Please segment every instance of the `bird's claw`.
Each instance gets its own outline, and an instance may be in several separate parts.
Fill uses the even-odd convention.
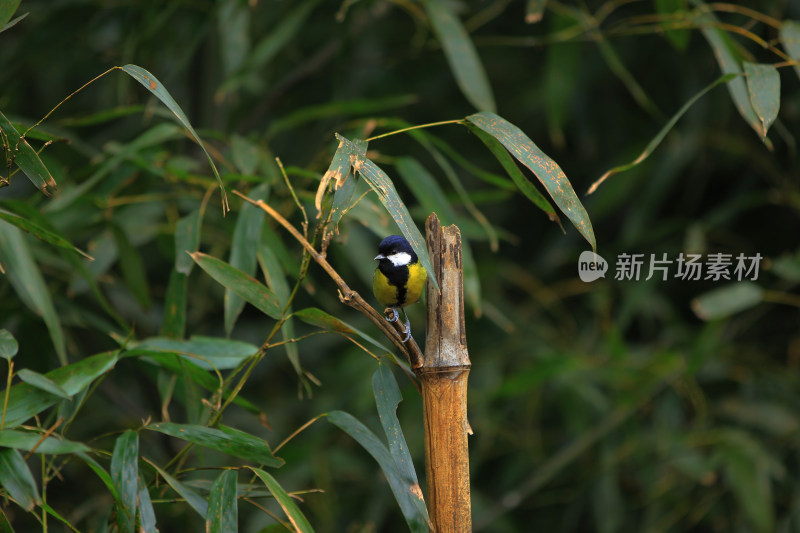
[[[404,339],[402,339],[402,342],[405,343],[411,338],[410,321],[408,317],[406,316],[405,324],[405,328],[406,334]]]
[[[404,326],[405,326],[405,336],[402,340],[403,343],[407,342],[411,338],[410,321],[406,314]],[[385,317],[387,321],[391,323],[396,322],[400,319],[400,315],[395,307],[391,307],[392,314],[391,317],[387,316]],[[404,313],[405,316],[405,310]]]
[[[392,315],[391,317],[385,317],[388,322],[396,322],[399,318],[399,314],[396,308],[395,307],[391,307]]]

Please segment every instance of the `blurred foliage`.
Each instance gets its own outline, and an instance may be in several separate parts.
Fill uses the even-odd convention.
[[[337,300],[336,287],[276,221],[234,195],[225,216],[213,162],[227,188],[263,200],[327,251],[328,260],[355,291],[369,296],[376,243],[398,227],[363,179],[346,193],[316,195],[327,169],[348,168],[348,160],[336,161],[337,133],[353,141],[353,151],[386,173],[418,227],[431,210],[463,230],[472,368],[469,405],[474,530],[479,531],[800,531],[800,485],[797,480],[800,395],[798,314],[800,191],[797,137],[800,127],[800,4],[771,0],[742,5],[691,0],[616,1],[250,0],[140,2],[0,0],[0,356],[8,362],[0,446],[3,530],[160,531],[278,531],[407,531],[420,511],[397,496],[369,377],[388,368],[371,358],[389,353],[373,325]],[[600,255],[610,262],[606,278],[588,284],[578,279],[576,263],[587,241],[568,223],[563,234],[541,186],[490,140],[456,122],[478,111],[495,112],[516,126],[559,165],[587,209]],[[614,280],[615,259],[622,253],[676,259],[680,253],[763,256],[758,280],[677,280],[673,261],[668,279]],[[403,398],[397,413],[419,476],[423,473],[421,400],[410,380],[396,371]],[[315,232],[333,204],[341,218],[336,236]],[[104,71],[137,64],[159,83],[115,69],[73,94]],[[448,123],[371,140],[364,151],[362,140],[417,124]],[[417,339],[422,341],[423,305],[409,308]],[[191,123],[211,159],[183,128]],[[162,87],[182,113],[166,106]]]

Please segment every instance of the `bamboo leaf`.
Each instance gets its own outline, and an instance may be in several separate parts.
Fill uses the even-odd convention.
[[[121,533],[133,533],[137,506],[138,482],[138,460],[139,446],[138,433],[128,430],[118,437],[115,443],[110,466],[111,478],[117,490],[118,497],[116,519]]]
[[[651,155],[678,121],[695,102],[715,87],[720,84],[729,82],[738,76],[736,74],[725,74],[704,88],[687,101],[679,110],[664,126],[648,144],[642,153],[633,161],[627,164],[615,167],[606,172],[597,180],[590,187],[587,194],[591,194],[607,179],[613,175],[630,169],[640,164]]]
[[[200,243],[200,235],[201,223],[200,210],[198,209],[177,221],[175,232],[175,270],[180,273],[188,276],[190,274],[194,264],[189,254],[197,251]]]
[[[536,175],[561,211],[565,214],[595,250],[596,242],[590,219],[587,212],[575,193],[568,179],[556,162],[551,159],[539,149],[527,135],[514,125],[499,116],[492,113],[479,113],[468,116],[467,120],[496,139],[513,155]]]
[[[428,278],[438,290],[438,285],[435,278],[432,274],[434,272],[427,249],[424,238],[413,221],[407,208],[400,198],[391,180],[378,166],[361,154],[359,146],[337,133],[338,138],[349,155],[354,170],[361,174],[373,190],[377,193],[380,200],[397,224],[401,232],[409,242],[425,268],[431,274]]]
[[[237,479],[237,470],[224,470],[212,485],[210,492],[206,520],[206,533],[236,533],[238,529],[238,507],[236,483]]]
[[[322,180],[335,183],[335,189],[331,215],[331,226],[336,227],[339,223],[346,210],[350,209],[357,184],[357,174],[351,170],[349,154],[342,140],[339,145]],[[356,138],[351,144],[361,158],[366,158],[367,142]]]
[[[419,494],[411,494],[415,487],[407,483],[400,474],[391,455],[384,444],[363,424],[351,415],[342,411],[333,411],[327,414],[327,420],[344,431],[360,444],[378,463],[389,483],[391,489],[412,532],[428,533],[430,530],[426,516],[420,513],[418,506]]]
[[[175,116],[182,125],[186,128],[205,154],[219,185],[222,197],[222,203],[223,215],[230,210],[227,197],[227,193],[220,175],[210,155],[202,141],[190,123],[185,114],[160,81],[148,71],[136,65],[129,64],[119,68],[131,76],[159,99]]]
[[[481,129],[470,124],[468,127],[487,147],[497,159],[519,190],[536,206],[547,214],[550,220],[556,222],[561,226],[561,221],[551,204],[525,176],[516,164],[510,154],[496,138]]]
[[[21,1],[22,0],[6,0],[0,3],[0,26],[3,26],[11,20],[11,18],[17,10]]]
[[[291,497],[269,473],[258,468],[248,467],[255,473],[274,497],[285,513],[294,528],[295,531],[302,533],[313,533],[313,529],[310,524]]]
[[[116,352],[106,352],[89,357],[67,366],[58,368],[45,374],[45,376],[61,387],[69,396],[73,396],[89,386],[95,379],[111,369],[117,360]],[[5,417],[5,427],[13,427],[19,425],[40,412],[58,402],[60,397],[36,388],[26,383],[22,383],[12,387],[9,393],[8,405]]]
[[[462,93],[477,110],[494,112],[496,107],[491,87],[488,78],[475,48],[467,32],[456,15],[451,11],[449,6],[441,0],[425,0],[423,3],[431,24],[443,49],[451,70]]]
[[[138,491],[137,496],[139,516],[139,533],[157,533],[155,513],[147,486],[140,475],[138,478]]]
[[[396,163],[397,171],[426,213],[435,212],[443,225],[458,224],[461,228],[460,219],[437,182],[433,177],[416,159],[409,157],[400,157]],[[462,244],[463,275],[464,291],[467,302],[476,310],[480,310],[481,299],[479,278],[476,264],[468,241],[463,239]]]
[[[186,486],[153,463],[149,463],[164,479],[176,493],[178,493],[204,520],[206,517],[208,505],[207,501],[194,491]]]
[[[292,314],[303,322],[317,327],[349,334],[357,335],[385,352],[390,352],[391,350],[370,336],[347,323],[317,308],[305,308]]]
[[[4,329],[0,329],[0,357],[7,360],[11,360],[18,352],[19,347],[17,341],[10,332]]]
[[[43,438],[44,434],[38,432],[22,431],[10,429],[0,430],[0,447],[13,448],[28,451],[35,449],[36,453],[47,454],[67,454],[81,452],[88,452],[90,449],[82,443],[73,441],[65,440],[51,436]]]
[[[50,393],[65,399],[70,399],[70,397],[63,388],[53,381],[40,373],[27,369],[21,369],[16,374],[22,381],[36,388]]]
[[[796,62],[800,63],[800,22],[792,20],[787,20],[782,23],[780,30],[780,38],[784,48],[789,57]],[[800,64],[795,65],[794,66],[794,70],[800,78]]]
[[[264,211],[248,202],[244,202],[239,213],[232,238],[229,264],[250,276],[254,275],[257,264],[257,252],[260,243],[264,217]],[[245,304],[245,300],[230,289],[226,289],[224,303],[224,323],[226,335],[230,336],[236,321]],[[248,196],[254,200],[267,200],[270,188],[269,184],[265,183],[254,188]]]
[[[76,455],[82,459],[97,475],[109,491],[115,501],[119,498],[117,490],[108,472],[94,459],[86,452],[77,452]]]
[[[0,219],[4,220],[43,241],[61,248],[73,251],[81,255],[90,260],[93,260],[93,258],[73,245],[68,241],[60,236],[26,219],[4,211],[0,211]]]
[[[755,306],[763,301],[763,290],[756,283],[741,281],[705,293],[692,300],[691,306],[696,315],[703,320],[711,320],[728,316]]]
[[[31,472],[20,453],[14,449],[0,449],[0,484],[8,493],[11,498],[26,511],[32,511],[36,505],[40,504],[41,500],[38,491],[35,480]]]
[[[398,473],[406,487],[409,487],[409,499],[415,508],[416,516],[406,518],[410,521],[415,521],[419,518],[429,522],[428,514],[411,457],[396,413],[398,405],[402,400],[402,395],[389,365],[379,362],[378,368],[372,376],[373,389],[380,420],[387,438],[389,448],[389,452],[393,459]]]
[[[216,258],[199,252],[191,254],[191,258],[207,273],[219,283],[233,292],[269,316],[277,320],[281,318],[282,310],[274,293],[255,279],[238,269]]]
[[[16,164],[34,185],[43,193],[49,197],[50,193],[47,187],[57,188],[56,182],[52,175],[40,158],[38,154],[19,133],[11,122],[0,111],[0,140],[8,142],[0,145],[0,152],[7,150],[6,158],[13,157]]]
[[[136,346],[136,350],[147,350],[179,354],[195,365],[206,370],[216,369],[223,370],[235,368],[243,361],[258,353],[258,347],[245,342],[214,337],[193,336],[188,340],[179,340],[160,337],[153,337],[145,339]]]
[[[65,341],[60,321],[51,298],[51,294],[46,285],[34,260],[28,245],[19,229],[3,221],[0,221],[0,264],[4,265],[9,280],[20,299],[33,311],[42,317],[48,329],[52,341],[61,364],[67,364]]]
[[[762,130],[762,125],[752,106],[745,80],[741,76],[742,70],[737,59],[733,53],[726,34],[718,27],[719,21],[707,5],[701,0],[692,0],[694,4],[701,8],[694,13],[695,21],[714,52],[719,66],[723,74],[735,74],[727,84],[728,89],[735,106],[742,118],[760,135]],[[763,138],[766,145],[771,148],[771,143],[768,138]]]
[[[780,106],[780,76],[776,68],[769,64],[756,64],[744,61],[744,68],[751,104],[761,123],[762,128],[760,132],[762,139],[765,139],[769,128],[777,118]]]
[[[209,374],[208,371],[193,363],[188,357],[167,351],[163,352],[143,350],[139,348],[125,352],[125,357],[132,356],[140,357],[161,367],[184,379],[188,380],[201,386],[210,392],[219,392],[220,382]],[[232,402],[257,415],[261,414],[262,410],[238,394]],[[230,394],[230,390],[223,390],[223,399],[227,399]]]
[[[257,437],[232,428],[218,429],[197,425],[169,423],[163,423],[147,425],[147,429],[153,430],[236,457],[259,464],[271,467],[281,467],[284,463],[283,459],[274,457],[266,441]]]

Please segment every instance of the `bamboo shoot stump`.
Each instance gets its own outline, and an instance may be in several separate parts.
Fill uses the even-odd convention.
[[[434,271],[428,275],[435,276],[439,286],[438,292],[429,279],[427,290],[427,335],[423,360],[414,370],[422,385],[425,435],[428,507],[435,533],[461,533],[472,531],[468,445],[468,436],[471,432],[467,419],[466,405],[468,376],[471,366],[467,350],[464,317],[461,234],[455,225],[442,228],[435,213],[429,216],[426,222],[427,245]]]

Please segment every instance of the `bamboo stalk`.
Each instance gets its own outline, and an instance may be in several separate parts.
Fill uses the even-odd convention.
[[[427,289],[428,320],[425,351],[421,367],[414,369],[422,384],[429,514],[435,533],[459,533],[472,531],[468,446],[467,437],[471,432],[467,419],[466,405],[468,376],[471,366],[467,350],[464,317],[462,259],[460,230],[454,225],[442,228],[434,212],[426,221],[427,244],[434,270],[429,276],[436,276],[440,290],[436,291],[430,280]]]

